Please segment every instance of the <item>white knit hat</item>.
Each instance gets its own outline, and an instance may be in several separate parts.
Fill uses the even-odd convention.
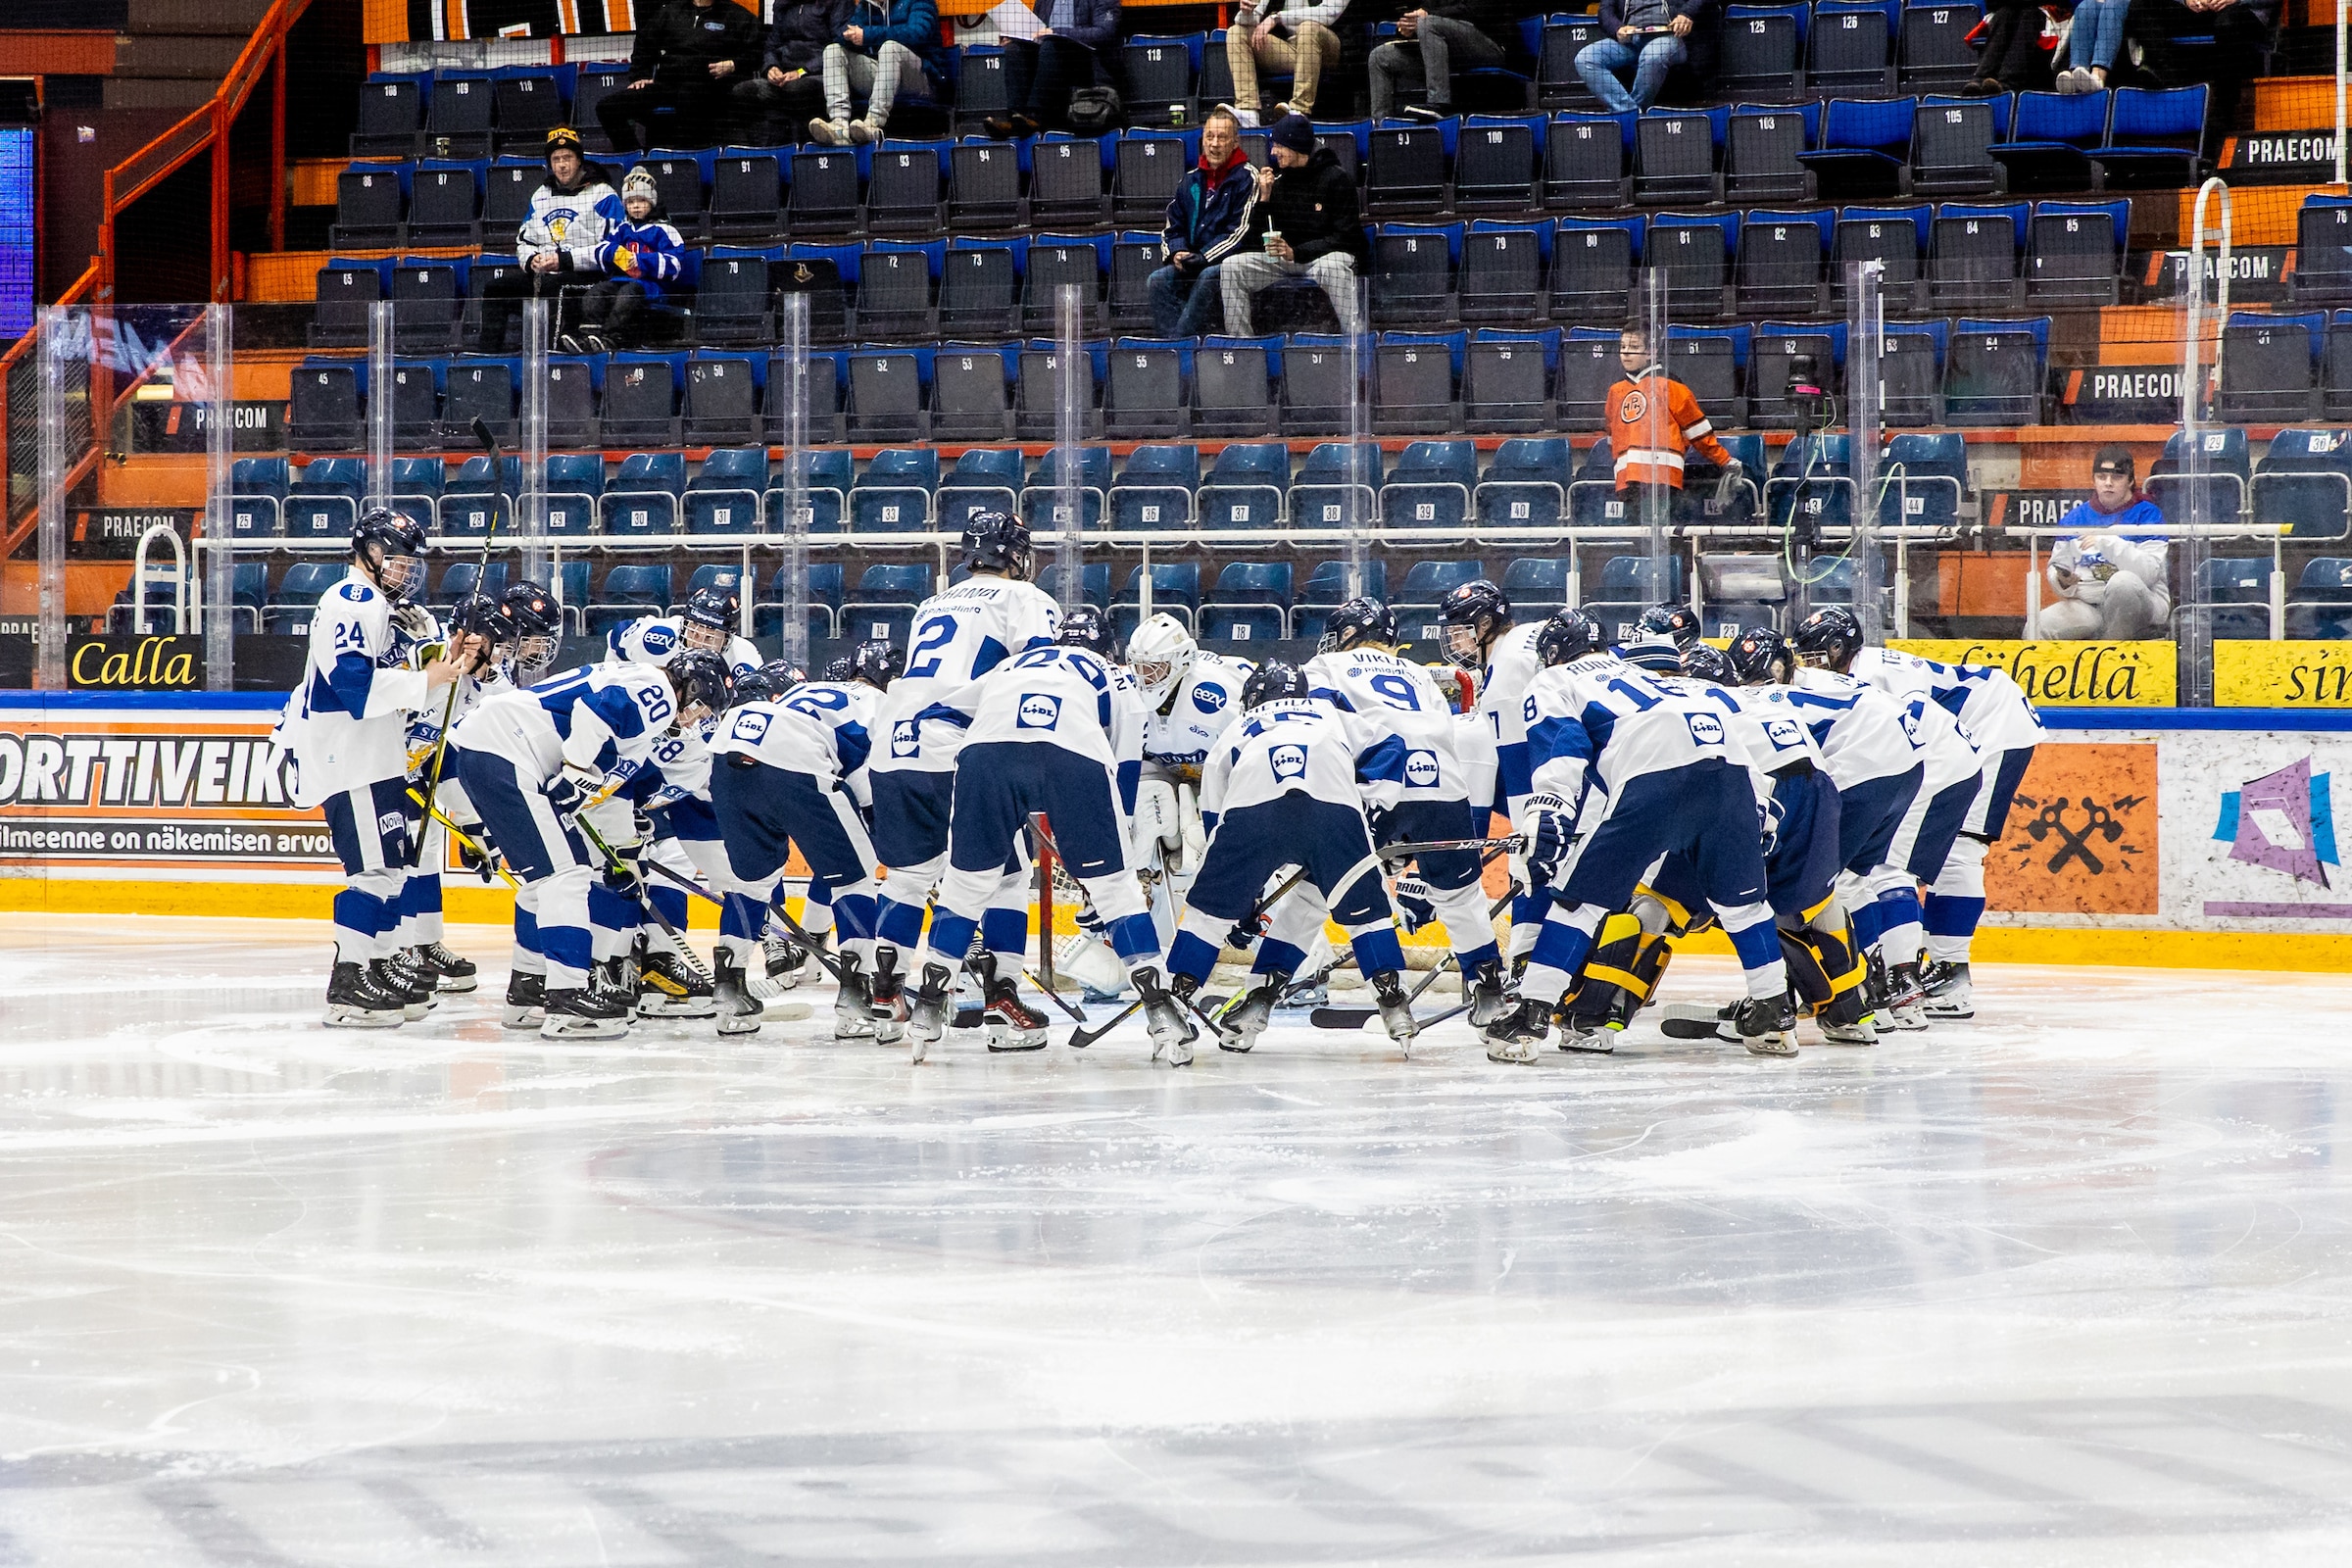
[[[642,165],[631,169],[623,180],[621,194],[623,200],[640,195],[658,204],[660,199],[659,186],[653,174]]]

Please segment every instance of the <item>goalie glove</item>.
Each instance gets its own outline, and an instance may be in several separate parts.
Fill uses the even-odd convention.
[[[1407,935],[1437,922],[1438,916],[1434,905],[1434,890],[1418,875],[1406,875],[1396,880],[1394,900],[1401,927]]]
[[[1554,887],[1577,837],[1574,813],[1559,796],[1546,794],[1532,797],[1525,806],[1523,832],[1528,845],[1527,859],[1531,882],[1538,887]]]

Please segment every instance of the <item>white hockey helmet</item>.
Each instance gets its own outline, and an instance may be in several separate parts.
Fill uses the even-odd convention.
[[[1143,623],[1128,641],[1127,659],[1148,708],[1155,709],[1166,703],[1189,674],[1197,658],[1197,644],[1178,619],[1162,612]]]

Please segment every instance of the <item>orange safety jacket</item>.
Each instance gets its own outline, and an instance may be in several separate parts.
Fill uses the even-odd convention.
[[[1635,380],[1617,380],[1609,389],[1607,427],[1613,448],[1615,485],[1620,491],[1641,484],[1662,484],[1678,490],[1682,487],[1687,450],[1694,444],[1719,466],[1728,466],[1734,459],[1713,432],[1712,425],[1688,386],[1667,376],[1659,365],[1647,366]],[[1666,405],[1653,432],[1651,399],[1662,394]]]

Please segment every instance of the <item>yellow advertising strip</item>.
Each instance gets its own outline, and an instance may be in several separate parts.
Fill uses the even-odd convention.
[[[2279,641],[2231,639],[2215,641],[2215,707],[2352,709],[2352,645],[2342,641]]]
[[[2041,706],[2168,708],[2177,706],[2178,644],[2171,642],[1977,640],[1890,640],[1888,647],[1941,662],[1988,665],[2008,671],[2034,703]]]
[[[1984,926],[1973,936],[1972,962],[2295,972],[2341,973],[2352,969],[2352,933],[2194,932],[2105,928],[2034,928]],[[1732,956],[1734,949],[1718,929],[1674,940],[1677,950]]]

